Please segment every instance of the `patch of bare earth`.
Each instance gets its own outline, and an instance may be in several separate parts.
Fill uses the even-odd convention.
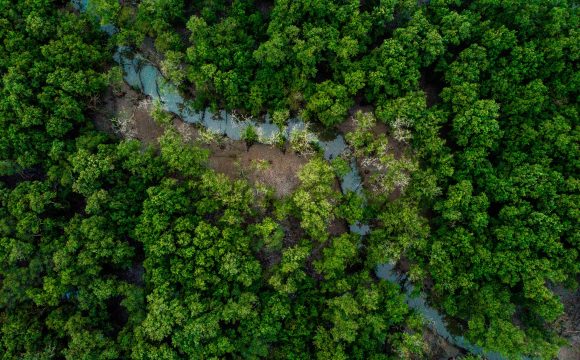
[[[146,144],[157,145],[158,139],[164,132],[163,128],[156,123],[151,116],[152,104],[151,100],[141,95],[124,83],[117,93],[109,88],[100,101],[100,106],[94,112],[92,116],[95,126],[99,130],[127,139],[137,139]]]
[[[238,142],[222,149],[214,149],[210,158],[210,166],[216,170],[232,177],[240,176],[248,179],[251,183],[255,184],[259,183],[271,187],[275,190],[276,196],[280,198],[291,194],[299,184],[299,180],[297,174],[302,167],[307,161],[305,158],[291,152],[283,152],[276,147],[262,144],[256,144],[252,146],[247,150],[245,145]]]
[[[562,336],[569,341],[569,345],[565,346],[561,348],[558,357],[559,360],[575,360],[580,359],[580,289],[573,291],[559,286],[554,289],[554,291],[560,298],[564,306],[564,314],[558,324],[558,330],[561,336]]]
[[[301,239],[305,238],[305,231],[301,228],[299,219],[295,218],[295,217],[291,215],[280,221],[280,225],[281,225],[284,231],[285,235],[283,239],[283,248],[293,247],[299,243]]]
[[[224,174],[233,179],[246,178],[252,185],[261,184],[274,189],[276,197],[281,198],[291,194],[299,184],[298,173],[308,159],[291,151],[285,152],[274,146],[262,144],[255,144],[249,147],[242,141],[234,141],[223,137],[218,142],[203,146],[210,149],[209,166],[216,171]],[[196,129],[180,120],[174,120],[174,126],[185,139],[194,140],[199,136]]]
[[[155,40],[147,36],[142,43],[139,50],[143,54],[145,58],[157,66],[156,67],[160,68],[160,65],[164,58],[162,54],[156,50],[155,45]]]
[[[299,184],[297,174],[308,159],[291,151],[284,152],[275,146],[257,144],[247,147],[245,142],[221,138],[217,142],[202,146],[210,150],[209,166],[216,171],[224,174],[233,179],[245,178],[254,185],[261,184],[274,190],[276,196],[280,198],[291,194]],[[148,145],[158,145],[158,139],[164,132],[163,127],[157,124],[151,116],[152,106],[152,101],[138,93],[124,83],[119,91],[115,92],[109,89],[99,101],[95,103],[92,117],[96,128],[107,133],[126,139],[137,139]],[[176,130],[187,140],[193,142],[199,138],[199,131],[193,126],[175,118],[173,124]]]
[[[328,231],[329,233],[332,237],[339,236],[349,231],[348,225],[345,220],[339,219],[335,219],[329,224]]]
[[[445,360],[457,358],[464,353],[462,352],[463,351],[452,345],[445,339],[434,332],[428,328],[424,328],[423,335],[423,340],[427,346],[426,353],[427,358],[430,359]]]

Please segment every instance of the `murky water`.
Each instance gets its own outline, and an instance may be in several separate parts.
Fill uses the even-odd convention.
[[[123,48],[119,48],[114,57],[115,61],[122,65],[125,73],[124,79],[131,86],[137,88],[143,93],[155,100],[159,100],[166,110],[175,114],[188,123],[200,125],[215,133],[226,136],[234,140],[241,140],[245,127],[254,126],[263,142],[267,142],[281,131],[288,139],[292,132],[306,129],[305,122],[297,118],[290,119],[286,128],[281,129],[270,121],[269,116],[263,121],[252,119],[241,120],[224,110],[214,113],[208,109],[200,112],[194,110],[180,94],[176,87],[166,81],[158,69],[151,63],[138,54],[132,55]],[[402,284],[408,305],[423,315],[430,327],[452,344],[475,354],[484,355],[490,360],[503,359],[499,354],[484,352],[482,348],[469,343],[465,338],[451,334],[447,328],[443,316],[436,310],[427,304],[424,294],[417,296],[413,294],[414,286],[409,282],[394,269],[394,264],[385,264],[377,267],[377,276],[382,279]],[[331,140],[320,140],[316,134],[310,133],[310,139],[319,145],[323,151],[325,159],[330,160],[343,155],[348,148],[343,136],[339,134]],[[350,162],[351,171],[341,178],[340,185],[343,192],[354,191],[362,196],[362,180],[355,159],[351,157]],[[368,224],[350,224],[350,231],[360,235],[367,235],[371,230]]]
[[[241,140],[245,129],[249,126],[253,126],[258,134],[261,142],[268,143],[281,132],[288,140],[294,131],[300,131],[308,128],[306,123],[300,119],[294,118],[289,120],[286,127],[281,129],[277,125],[273,124],[267,115],[262,122],[255,119],[240,119],[234,115],[223,110],[215,113],[207,109],[203,111],[196,111],[180,94],[177,88],[166,80],[157,68],[140,54],[132,53],[129,48],[119,47],[112,58],[124,68],[124,80],[130,85],[155,100],[159,100],[164,109],[178,116],[188,123],[193,124],[198,124],[215,133],[223,135],[234,140]],[[501,355],[484,351],[481,347],[472,344],[463,337],[451,334],[446,325],[444,317],[436,310],[428,305],[424,294],[415,295],[413,286],[404,275],[399,274],[394,268],[394,264],[385,264],[377,266],[376,273],[379,278],[401,284],[406,297],[406,301],[409,306],[422,314],[430,327],[438,334],[455,346],[462,348],[473,354],[482,355],[491,360],[498,360],[505,359]],[[309,138],[323,150],[325,159],[331,160],[347,153],[348,148],[343,136],[339,134],[329,140],[320,140],[316,133],[309,132]],[[342,192],[353,191],[362,196],[362,180],[355,159],[350,156],[350,171],[341,179],[340,184]],[[368,224],[350,224],[350,231],[362,236],[368,234],[371,230]],[[72,0],[73,6],[82,11],[86,11],[88,4],[88,0]],[[101,28],[109,34],[114,34],[117,30],[111,25],[105,25]]]
[[[270,116],[266,116],[262,122],[251,118],[240,119],[234,115],[224,110],[215,113],[208,109],[204,111],[196,111],[180,94],[177,88],[166,80],[156,66],[139,54],[132,54],[127,48],[119,47],[113,58],[118,63],[123,67],[125,80],[127,84],[161,103],[164,109],[178,116],[188,123],[201,125],[214,133],[225,136],[233,140],[241,140],[245,129],[250,126],[255,128],[262,143],[272,143],[274,138],[281,132],[288,140],[293,132],[307,130],[310,141],[318,145],[323,151],[325,159],[330,160],[344,155],[348,148],[343,136],[339,134],[330,140],[320,140],[315,133],[308,131],[307,124],[300,119],[296,118],[289,119],[285,128],[280,128],[271,122]],[[362,182],[355,159],[350,158],[350,165],[351,171],[341,178],[341,188],[343,192],[352,191],[362,195]],[[357,233],[364,235],[368,233],[369,227],[365,225],[351,227]]]

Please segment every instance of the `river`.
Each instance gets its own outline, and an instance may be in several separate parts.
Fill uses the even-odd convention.
[[[253,126],[257,131],[261,142],[270,143],[280,131],[288,139],[293,131],[306,130],[311,141],[319,145],[324,152],[324,158],[328,160],[333,159],[344,154],[349,149],[342,134],[338,134],[329,140],[321,140],[317,134],[308,130],[306,123],[297,117],[289,120],[286,127],[281,129],[271,121],[270,116],[265,116],[264,120],[250,119],[240,119],[228,112],[223,110],[215,113],[208,109],[204,111],[195,111],[188,101],[183,97],[175,86],[166,80],[158,68],[141,54],[137,53],[126,47],[118,47],[113,57],[114,61],[122,66],[124,73],[124,79],[127,84],[155,100],[159,100],[165,110],[176,115],[188,123],[202,126],[215,133],[220,134],[234,140],[241,140],[244,129],[249,126]],[[377,266],[376,273],[379,278],[400,284],[405,295],[407,304],[422,315],[430,328],[453,345],[463,349],[472,354],[483,356],[490,360],[501,360],[506,358],[497,353],[487,352],[479,346],[473,344],[463,337],[451,333],[442,314],[428,304],[424,293],[416,295],[413,284],[408,280],[404,274],[399,274],[394,267],[394,262]],[[362,196],[362,179],[355,159],[350,157],[350,171],[339,180],[342,192],[354,191]],[[368,224],[350,224],[350,231],[363,236],[368,234],[371,230]],[[88,0],[72,0],[73,7],[81,11],[86,11],[88,4]],[[109,25],[103,25],[102,30],[110,35],[116,32],[115,26]]]

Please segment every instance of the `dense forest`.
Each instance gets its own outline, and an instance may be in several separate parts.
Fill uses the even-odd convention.
[[[578,101],[580,85],[580,5],[575,0],[460,0],[271,1],[89,0],[87,13],[62,0],[0,0],[0,351],[3,359],[222,359],[421,359],[433,356],[426,335],[428,323],[408,304],[399,284],[377,278],[376,266],[393,262],[445,317],[451,329],[472,343],[507,358],[553,359],[570,340],[557,326],[567,314],[555,286],[577,291],[580,272],[580,122]],[[199,109],[225,110],[257,118],[269,113],[280,127],[296,115],[321,131],[344,131],[348,148],[363,173],[363,192],[342,191],[337,180],[345,174],[346,159],[325,160],[314,143],[308,149],[280,146],[303,159],[292,194],[281,197],[243,177],[233,179],[211,168],[209,147],[186,138],[174,128],[172,115],[156,108],[152,116],[164,132],[153,145],[100,130],[93,119],[108,91],[119,86],[121,74],[112,57],[118,45],[138,52],[150,41],[161,71]],[[356,223],[370,224],[370,232],[361,236],[347,227]],[[117,29],[111,37],[100,27],[112,23]],[[245,134],[248,148],[259,139],[253,134]]]

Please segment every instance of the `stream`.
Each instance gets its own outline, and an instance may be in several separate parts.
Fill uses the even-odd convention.
[[[208,109],[201,111],[195,111],[181,95],[175,86],[167,82],[156,66],[137,53],[132,56],[128,49],[119,48],[114,55],[114,60],[123,67],[125,82],[155,100],[159,100],[165,110],[176,115],[188,123],[202,126],[214,133],[225,136],[233,140],[241,140],[245,128],[252,126],[256,129],[262,143],[271,144],[276,135],[281,131],[287,139],[294,131],[306,129],[306,123],[298,118],[289,119],[287,127],[282,129],[272,123],[270,117],[266,116],[264,121],[249,119],[239,120],[235,116],[224,110],[214,113]],[[472,344],[463,337],[451,334],[446,325],[443,316],[436,310],[428,305],[424,294],[414,295],[414,287],[406,277],[398,273],[394,268],[394,262],[377,266],[376,273],[379,278],[400,284],[406,296],[406,301],[409,306],[423,315],[429,327],[452,344],[473,354],[482,355],[491,360],[499,360],[505,358],[496,353],[485,352],[481,347]],[[331,160],[342,155],[348,148],[343,136],[339,134],[331,140],[321,140],[314,132],[308,132],[311,142],[318,144],[324,152],[324,159]],[[340,179],[340,186],[343,193],[353,191],[362,196],[362,181],[355,158],[350,158],[350,171]],[[351,232],[362,236],[368,234],[371,230],[369,225],[356,223],[349,226]]]
[[[239,119],[234,115],[224,110],[214,113],[208,109],[201,111],[195,111],[188,100],[184,99],[174,85],[166,81],[159,69],[142,55],[126,47],[118,47],[113,57],[114,61],[122,66],[124,73],[124,79],[127,84],[153,99],[159,101],[165,110],[174,114],[190,124],[195,124],[217,134],[225,136],[233,140],[241,140],[245,129],[249,126],[253,126],[256,130],[262,143],[271,144],[280,131],[288,140],[293,132],[307,129],[306,123],[298,118],[289,119],[286,127],[281,129],[273,123],[267,114],[262,122],[255,119]],[[423,316],[427,325],[440,336],[453,345],[475,355],[480,355],[491,360],[501,360],[506,358],[497,353],[488,352],[476,345],[472,344],[462,336],[454,335],[448,330],[444,317],[427,303],[425,294],[414,295],[414,287],[406,276],[397,272],[394,263],[378,265],[375,273],[379,278],[399,284],[404,292],[407,304]],[[309,139],[323,150],[325,159],[330,160],[347,153],[348,147],[342,134],[338,134],[330,140],[322,140],[313,132],[307,130]],[[355,158],[350,157],[350,171],[340,179],[340,186],[343,193],[352,191],[362,196],[362,181]],[[349,226],[351,232],[364,236],[371,232],[369,225],[357,223]],[[87,10],[88,0],[71,0],[73,7],[83,12]],[[110,35],[116,33],[116,28],[109,24],[100,27],[103,31]]]

